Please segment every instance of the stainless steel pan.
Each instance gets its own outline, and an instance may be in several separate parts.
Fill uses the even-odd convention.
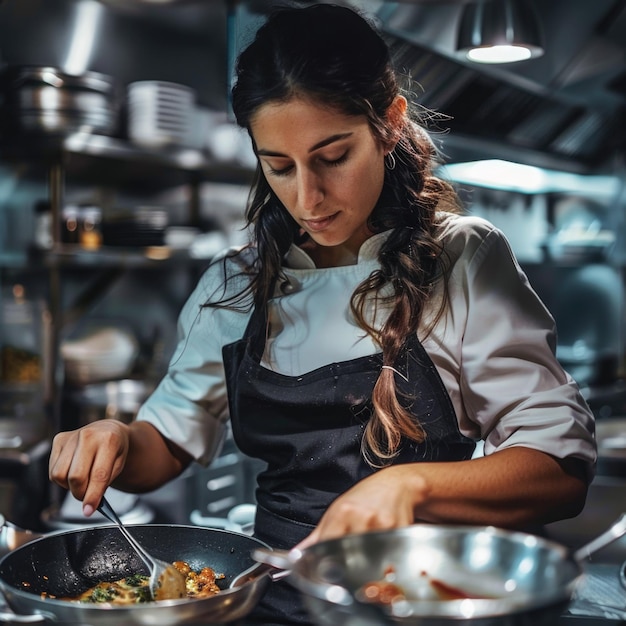
[[[352,535],[319,543],[300,551],[283,552],[255,549],[254,556],[259,562],[291,572],[287,580],[300,590],[314,622],[322,626],[354,625],[367,626],[447,626],[461,622],[466,626],[554,626],[571,601],[575,587],[584,573],[583,562],[590,554],[604,547],[626,533],[626,516],[621,516],[607,531],[572,554],[566,547],[535,535],[490,527],[456,526],[418,524],[405,528]],[[373,603],[364,598],[363,590],[369,582],[387,581],[395,583],[404,591],[403,598],[388,604]],[[443,585],[459,590],[459,599],[442,599],[437,590]]]

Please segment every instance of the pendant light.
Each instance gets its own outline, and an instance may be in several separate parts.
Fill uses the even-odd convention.
[[[460,20],[457,41],[458,53],[471,61],[479,63],[509,63],[537,57],[544,53],[540,26],[537,18],[527,0],[476,0],[463,6]]]

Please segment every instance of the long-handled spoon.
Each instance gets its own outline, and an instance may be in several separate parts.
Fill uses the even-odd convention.
[[[150,574],[149,587],[152,598],[156,600],[178,599],[186,596],[186,583],[185,576],[177,570],[175,566],[152,556],[135,539],[129,532],[109,502],[103,497],[98,508],[99,512],[116,525],[149,569]]]

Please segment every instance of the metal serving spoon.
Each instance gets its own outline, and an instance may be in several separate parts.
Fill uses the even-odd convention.
[[[150,571],[149,588],[153,600],[161,600],[178,599],[186,597],[186,580],[184,575],[176,569],[174,565],[153,557],[134,538],[123,524],[121,520],[106,498],[102,497],[98,510],[102,514],[116,525],[146,565]]]

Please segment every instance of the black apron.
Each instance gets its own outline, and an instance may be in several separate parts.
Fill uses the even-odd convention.
[[[361,453],[361,437],[371,413],[371,393],[382,366],[382,354],[327,365],[298,376],[286,376],[267,369],[260,364],[265,345],[266,329],[266,311],[253,311],[243,339],[223,347],[230,415],[234,439],[242,453],[264,460],[268,467],[258,475],[255,536],[277,549],[290,549],[312,531],[331,502],[357,482],[376,471],[365,462]],[[423,443],[404,440],[394,463],[449,461],[470,459],[476,444],[461,434],[451,400],[433,363],[416,337],[408,339],[395,366],[398,397],[419,421],[427,435]],[[256,610],[245,620],[245,624],[279,625],[312,624],[298,593],[287,581],[273,582]]]

